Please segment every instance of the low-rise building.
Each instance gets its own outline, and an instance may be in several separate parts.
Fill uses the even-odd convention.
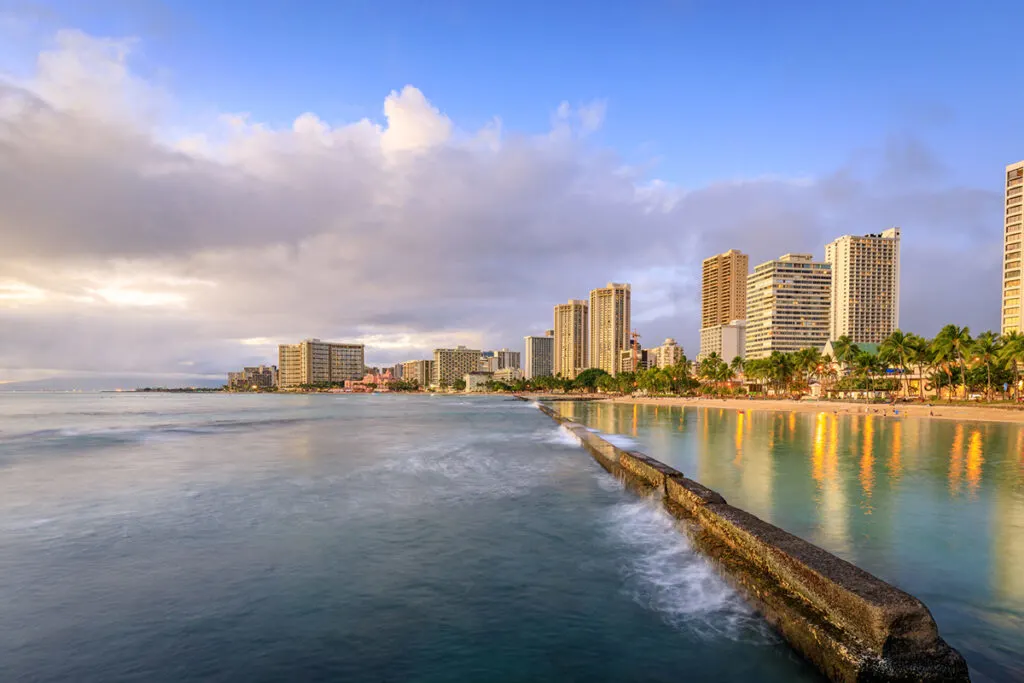
[[[523,379],[523,372],[521,369],[512,367],[513,368],[503,368],[498,370],[493,373],[493,380],[509,384]]]
[[[662,368],[673,366],[679,362],[684,356],[684,349],[672,338],[666,338],[663,344],[650,350],[654,353],[657,367]]]
[[[466,373],[463,377],[465,384],[465,391],[468,393],[481,393],[487,391],[487,385],[493,378],[493,373],[475,371]]]
[[[278,382],[278,371],[277,366],[269,366],[262,365],[256,366],[244,367],[241,372],[228,372],[228,389],[237,391],[264,390],[276,387]]]
[[[657,356],[654,349],[641,349],[637,349],[638,357],[638,363],[639,369],[644,370],[658,367],[657,360]],[[632,349],[621,350],[619,364],[620,372],[634,372],[633,364]]]

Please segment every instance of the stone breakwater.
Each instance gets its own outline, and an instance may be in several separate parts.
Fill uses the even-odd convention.
[[[667,509],[681,521],[697,547],[715,561],[727,577],[799,653],[815,664],[830,680],[843,682],[892,681],[908,682],[969,681],[968,669],[962,656],[939,636],[935,621],[926,606],[916,598],[824,550],[727,503],[721,495],[684,476],[679,471],[641,453],[620,449],[578,424],[561,417],[549,407],[540,405],[540,409],[570,431],[604,468],[633,487],[658,494]]]

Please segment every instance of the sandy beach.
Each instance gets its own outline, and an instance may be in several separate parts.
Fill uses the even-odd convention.
[[[813,412],[831,412],[839,414],[875,414],[880,416],[991,422],[1024,423],[1024,408],[1006,407],[948,405],[937,402],[930,404],[907,404],[885,405],[827,401],[774,399],[768,400],[694,398],[655,398],[609,397],[601,400],[615,403],[668,406],[682,406],[739,410]]]

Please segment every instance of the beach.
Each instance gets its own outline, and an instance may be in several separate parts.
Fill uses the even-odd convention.
[[[683,406],[748,411],[830,412],[841,414],[873,414],[894,417],[906,417],[991,422],[1024,423],[1024,408],[1006,407],[950,405],[938,402],[930,404],[870,404],[851,402],[775,399],[726,399],[671,397],[621,397],[606,397],[600,400],[615,403],[668,406]]]

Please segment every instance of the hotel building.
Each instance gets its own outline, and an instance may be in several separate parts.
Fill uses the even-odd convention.
[[[747,358],[765,358],[775,351],[791,353],[806,348],[822,349],[829,339],[831,292],[831,266],[827,263],[814,262],[811,254],[786,254],[778,259],[758,265],[748,277],[745,352]]]
[[[706,350],[706,353],[700,356],[700,360],[712,353],[717,353],[720,358],[726,362],[731,362],[735,357],[746,358],[746,352],[745,345],[747,320],[734,320],[728,324],[702,328],[701,333],[701,348]]]
[[[622,351],[630,347],[631,301],[631,286],[625,283],[608,283],[605,287],[592,290],[590,294],[589,314],[590,318],[589,367],[602,369],[614,376],[619,372]]]
[[[718,328],[729,325],[736,321],[745,319],[747,308],[747,281],[749,265],[749,257],[740,251],[733,249],[723,253],[703,260],[702,277],[701,343],[698,358],[702,358],[713,353],[717,353],[724,358],[721,344],[715,344],[714,340],[720,339],[729,332]]]
[[[1004,226],[1004,248],[1002,289],[1001,334],[1022,331],[1021,321],[1024,316],[1021,293],[1021,263],[1022,209],[1024,209],[1024,160],[1006,167]]]
[[[826,245],[825,260],[831,267],[832,276],[829,338],[833,340],[848,334],[856,343],[880,343],[899,326],[900,228],[894,227],[880,233],[861,236],[843,236]]]
[[[663,368],[672,366],[679,362],[684,356],[684,349],[672,338],[666,338],[662,345],[651,349],[656,358],[656,367]]]
[[[477,349],[468,349],[461,345],[454,349],[435,349],[433,363],[431,384],[438,386],[442,385],[451,386],[455,380],[462,378],[467,374],[479,372],[481,351]]]
[[[347,380],[357,380],[363,378],[365,345],[326,342],[316,339],[308,339],[296,344],[279,344],[278,380],[280,388],[291,388],[306,384],[342,383]]]
[[[433,371],[433,360],[413,360],[402,363],[402,377],[404,381],[415,381],[422,387],[428,387],[431,383]]]
[[[564,378],[573,379],[583,370],[587,368],[588,356],[588,338],[589,326],[588,303],[583,300],[570,300],[565,304],[559,304],[554,307],[554,372]]]
[[[525,379],[531,379],[535,377],[554,375],[554,353],[555,347],[553,330],[549,330],[544,336],[525,336]]]

